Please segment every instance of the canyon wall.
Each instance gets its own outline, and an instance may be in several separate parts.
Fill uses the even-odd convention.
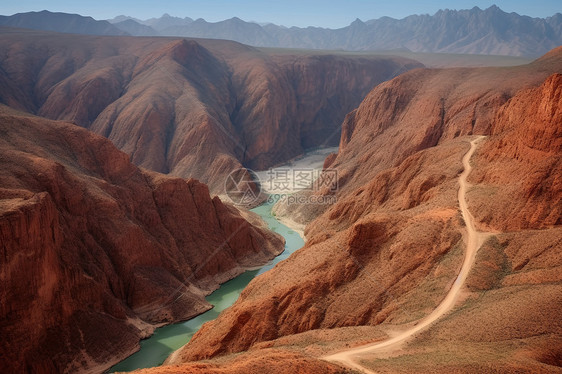
[[[477,185],[470,197],[476,217],[485,225],[495,230],[504,231],[517,231],[527,229],[543,229],[561,225],[562,221],[562,125],[562,74],[553,74],[540,87],[523,90],[510,100],[497,112],[488,142],[482,148],[478,156],[477,170],[473,174],[470,181]],[[485,198],[492,195],[493,199]]]
[[[214,193],[224,193],[224,178],[230,171],[242,167],[264,169],[299,155],[306,149],[328,144],[337,144],[342,120],[376,84],[392,78],[405,71],[422,65],[415,61],[403,58],[303,52],[265,51],[228,41],[163,38],[97,37],[2,29],[0,36],[0,48],[6,52],[0,59],[0,102],[12,107],[52,119],[70,121],[106,137],[129,156],[134,164],[156,171],[182,177],[194,177],[208,184]]]
[[[283,250],[283,239],[261,226],[252,225],[242,217],[236,208],[223,204],[217,197],[211,199],[207,186],[193,179],[185,180],[142,170],[131,164],[127,155],[114,147],[107,139],[74,125],[31,116],[0,106],[0,113],[0,288],[0,336],[0,370],[4,372],[57,373],[87,370],[102,371],[137,349],[139,339],[148,336],[157,324],[188,319],[211,308],[204,297],[224,282],[251,267],[265,263]]]
[[[167,363],[184,365],[191,361],[217,357],[228,358],[230,353],[277,349],[301,352],[311,358],[359,344],[377,341],[430,313],[441,302],[462,264],[464,223],[458,208],[457,191],[462,159],[472,135],[488,135],[474,156],[468,202],[480,228],[497,232],[481,249],[468,280],[464,304],[387,360],[365,359],[361,362],[378,372],[423,370],[435,372],[499,370],[549,371],[560,365],[560,311],[554,306],[560,298],[560,248],[561,155],[560,132],[562,49],[557,49],[529,65],[512,68],[415,70],[376,87],[344,122],[339,152],[329,165],[338,171],[337,204],[322,206],[279,207],[277,213],[290,213],[309,223],[306,229],[307,245],[247,287],[237,302],[217,319],[204,325],[191,342],[170,357]],[[314,192],[320,195],[335,194],[327,189]]]

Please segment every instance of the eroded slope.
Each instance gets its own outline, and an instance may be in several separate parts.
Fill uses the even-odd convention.
[[[248,267],[263,264],[283,250],[283,239],[265,229],[247,222],[236,209],[224,204],[217,197],[211,199],[207,186],[195,180],[184,180],[142,170],[131,164],[127,155],[118,150],[106,139],[71,124],[47,120],[12,111],[2,105],[0,113],[0,292],[1,368],[3,372],[32,372],[36,373],[73,372],[89,367],[101,371],[136,349],[138,340],[152,332],[154,324],[188,319],[210,308],[204,296]]]

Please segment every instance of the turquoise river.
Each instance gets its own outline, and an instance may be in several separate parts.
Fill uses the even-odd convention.
[[[247,286],[252,279],[270,269],[279,262],[285,259],[292,253],[303,246],[304,242],[300,235],[277,220],[271,213],[272,205],[265,204],[251,210],[261,216],[271,230],[280,234],[286,239],[285,251],[269,263],[257,270],[248,271],[231,280],[205,298],[214,308],[191,320],[158,328],[152,336],[140,342],[140,350],[111,368],[109,372],[124,371],[131,371],[137,369],[158,366],[174,351],[178,349],[188,342],[196,331],[206,322],[214,319],[225,309],[232,305],[237,299],[242,290]]]

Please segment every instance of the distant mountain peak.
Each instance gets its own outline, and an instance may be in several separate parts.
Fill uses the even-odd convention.
[[[357,18],[350,24],[353,25],[365,25],[365,21],[364,23],[361,19]]]
[[[494,14],[508,14],[505,12],[496,5],[493,5],[484,10],[485,13]],[[518,13],[513,13],[516,14]]]

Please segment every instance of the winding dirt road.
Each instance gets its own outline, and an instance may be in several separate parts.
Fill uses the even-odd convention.
[[[464,260],[460,271],[447,295],[433,312],[419,321],[412,327],[387,340],[343,351],[328,356],[320,357],[324,360],[341,363],[348,367],[355,369],[368,374],[376,374],[374,372],[357,363],[356,360],[359,355],[385,352],[395,349],[417,333],[431,325],[454,307],[464,284],[468,274],[474,263],[477,251],[491,234],[477,231],[475,226],[474,219],[468,208],[466,200],[466,192],[469,185],[466,179],[472,170],[470,163],[471,158],[476,149],[478,144],[484,137],[482,136],[475,139],[470,142],[471,148],[464,156],[462,161],[464,170],[459,177],[459,183],[460,187],[458,193],[459,204],[466,227],[466,248]]]

